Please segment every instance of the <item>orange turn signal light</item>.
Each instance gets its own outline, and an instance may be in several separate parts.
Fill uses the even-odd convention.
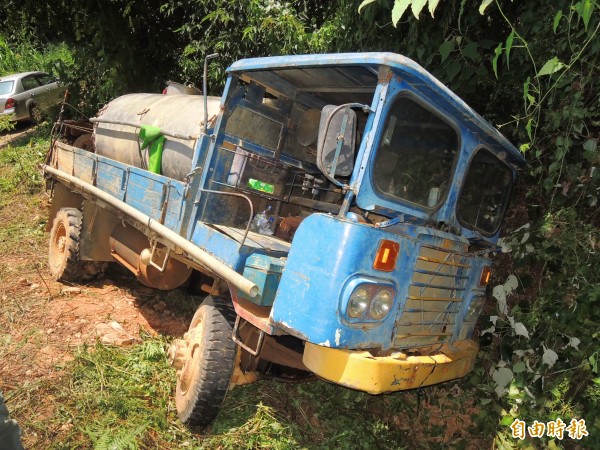
[[[373,268],[380,271],[389,272],[393,271],[395,267],[399,253],[400,247],[399,243],[393,241],[387,240],[381,240],[379,246],[376,256],[374,261]]]
[[[486,286],[490,280],[491,276],[491,268],[488,266],[484,266],[482,270],[482,271],[479,283],[480,286]]]

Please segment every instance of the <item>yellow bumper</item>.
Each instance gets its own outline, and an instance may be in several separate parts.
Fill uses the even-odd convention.
[[[442,382],[462,377],[472,370],[479,347],[472,339],[436,347],[433,353],[429,354],[420,349],[421,353],[427,356],[411,356],[401,353],[393,356],[383,357],[375,357],[366,351],[354,351],[330,348],[307,343],[304,352],[303,361],[307,368],[320,377],[340,385],[374,394],[417,388]]]

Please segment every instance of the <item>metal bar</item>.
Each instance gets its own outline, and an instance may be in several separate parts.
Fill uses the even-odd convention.
[[[188,240],[129,205],[119,200],[110,194],[103,191],[90,184],[47,165],[42,165],[42,170],[59,178],[78,186],[94,195],[111,206],[123,212],[132,218],[144,224],[150,229],[185,252],[191,259],[196,261],[214,272],[214,273],[233,285],[252,298],[258,296],[258,286],[231,268]]]
[[[243,245],[247,237],[251,223],[254,217],[253,205],[249,197],[243,194],[239,193],[230,192],[222,191],[210,190],[198,188],[199,191],[204,192],[218,194],[234,196],[246,199],[249,204],[250,208],[250,219],[248,220],[243,239],[240,244],[240,250]],[[194,202],[197,204],[198,202]]]
[[[139,123],[123,121],[104,119],[100,117],[92,118],[91,117],[90,122],[95,123],[105,123],[109,124],[118,125],[130,126],[136,128],[141,128],[144,124]],[[194,140],[199,138],[199,135],[188,135],[180,133],[170,131],[166,130],[161,130],[161,134],[178,139],[187,140]]]
[[[395,338],[395,340],[408,338],[413,337],[449,337],[453,335],[453,332],[436,333],[418,332],[414,332],[414,333],[398,335]]]
[[[451,302],[462,302],[463,300],[462,298],[454,297],[448,298],[450,297],[429,297],[411,296],[407,296],[408,301],[409,300],[424,301],[430,301]]]
[[[438,264],[453,266],[465,268],[470,268],[471,266],[467,264],[456,263],[451,261],[445,260],[441,260],[437,258],[433,258],[422,256],[418,256],[418,258],[417,259],[428,262],[440,263]]]
[[[462,291],[466,289],[465,287],[461,287],[447,286],[434,284],[430,283],[412,281],[411,286],[415,286],[424,288],[428,288],[444,290],[451,291]]]
[[[240,322],[241,318],[238,314],[232,333],[232,340],[241,347],[253,356],[258,356],[262,347],[263,341],[264,341],[265,333],[263,330],[260,330],[259,336],[257,344],[256,350],[252,349],[248,346],[242,342],[240,338],[238,338],[238,333],[240,326]],[[245,321],[244,325],[245,324],[250,322]]]
[[[414,272],[419,273],[425,275],[431,275],[445,277],[454,278],[467,279],[468,277],[469,276],[462,275],[439,272],[431,271],[423,269],[415,269]]]
[[[373,94],[375,90],[376,86],[346,86],[342,87],[324,86],[312,86],[308,87],[302,87],[297,89],[298,92],[321,93],[356,93]]]
[[[207,135],[208,123],[208,103],[207,99],[208,95],[207,89],[208,65],[209,60],[213,59],[219,56],[219,53],[214,53],[207,56],[204,61],[203,74],[203,89],[204,111],[204,121],[203,134]]]

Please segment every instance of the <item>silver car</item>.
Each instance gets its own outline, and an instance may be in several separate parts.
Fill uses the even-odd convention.
[[[0,115],[10,115],[13,121],[29,120],[39,122],[43,112],[48,108],[61,102],[65,90],[59,83],[57,79],[44,72],[27,72],[12,75],[0,76]]]

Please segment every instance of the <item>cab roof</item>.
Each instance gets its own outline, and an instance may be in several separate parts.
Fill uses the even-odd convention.
[[[228,69],[228,73],[241,73],[254,72],[251,77],[266,85],[283,83],[300,95],[313,94],[336,105],[344,102],[336,101],[336,97],[347,97],[347,93],[354,93],[358,101],[370,104],[380,77],[384,76],[383,68],[389,68],[395,75],[408,80],[413,84],[423,84],[454,110],[461,121],[467,121],[493,139],[508,152],[507,159],[512,163],[519,166],[524,164],[524,159],[520,151],[503,136],[500,132],[449,89],[417,63],[402,55],[386,52],[373,52],[369,53],[352,53],[296,55],[242,59],[232,64]]]

